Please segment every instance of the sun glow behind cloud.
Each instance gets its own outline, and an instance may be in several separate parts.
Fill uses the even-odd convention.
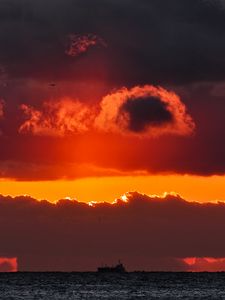
[[[188,176],[170,175],[166,176],[158,175],[156,176],[122,176],[100,177],[85,178],[71,181],[70,180],[42,181],[22,182],[3,180],[0,181],[0,188],[1,194],[15,196],[23,194],[27,194],[39,199],[48,199],[53,202],[62,198],[75,199],[85,202],[113,202],[115,198],[124,195],[123,200],[127,200],[125,191],[137,191],[148,194],[162,195],[166,192],[170,193],[173,191],[181,195],[188,200],[193,200],[201,202],[216,201],[225,201],[224,187],[225,181],[225,176],[214,176],[210,177]]]

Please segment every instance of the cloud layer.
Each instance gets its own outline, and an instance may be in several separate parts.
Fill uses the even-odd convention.
[[[97,130],[101,132],[110,132],[124,135],[125,134],[148,137],[166,134],[181,135],[189,135],[193,133],[195,125],[191,117],[186,111],[186,107],[175,93],[169,92],[162,88],[159,88],[148,85],[143,87],[135,87],[129,90],[125,88],[106,96],[99,104],[100,108],[96,105],[92,106],[85,105],[81,102],[70,99],[63,99],[59,101],[44,102],[41,111],[27,105],[21,105],[21,108],[26,116],[27,120],[19,127],[19,133],[31,133],[35,135],[58,136],[62,136],[70,134],[84,133],[88,131]]]
[[[142,195],[136,192],[129,192],[120,199],[116,200],[114,204],[105,203],[91,204],[90,205],[71,200],[61,200],[54,204],[44,201],[40,201],[24,196],[14,198],[0,196],[0,226],[5,229],[0,232],[1,245],[0,252],[1,257],[17,257],[19,270],[45,271],[50,270],[95,270],[97,266],[103,262],[108,263],[114,263],[120,258],[126,265],[129,270],[194,270],[195,267],[201,269],[203,265],[201,258],[211,258],[205,261],[205,268],[214,267],[216,263],[218,269],[224,268],[224,260],[225,246],[223,235],[225,228],[225,203],[200,204],[195,202],[187,202],[176,194],[168,194],[162,197]]]

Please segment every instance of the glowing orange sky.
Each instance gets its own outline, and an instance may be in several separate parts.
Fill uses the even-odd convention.
[[[160,195],[164,193],[173,191],[179,194],[186,199],[192,201],[206,202],[220,200],[225,201],[224,185],[225,183],[225,176],[213,176],[211,177],[168,175],[163,176],[160,175],[156,176],[131,176],[87,178],[70,181],[65,181],[61,180],[55,181],[37,181],[29,182],[7,181],[4,180],[0,181],[0,188],[1,194],[14,196],[26,194],[39,199],[46,199],[53,201],[67,197],[75,198],[80,201],[86,202],[93,201],[104,201],[111,202],[116,198],[128,191],[139,191],[143,193]]]

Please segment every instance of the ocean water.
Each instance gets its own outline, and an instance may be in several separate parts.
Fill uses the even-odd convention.
[[[28,300],[37,299],[44,299],[48,300],[55,299],[225,299],[225,273],[137,273],[115,274],[81,273],[0,273],[0,299],[5,299],[9,300],[14,299]]]

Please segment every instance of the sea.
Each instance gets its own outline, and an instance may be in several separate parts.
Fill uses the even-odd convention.
[[[139,272],[119,274],[83,273],[50,273],[0,273],[0,299],[5,299],[9,300],[14,299],[22,300],[43,299],[47,300],[56,299],[225,299],[225,273],[170,273],[162,272],[151,273]]]

